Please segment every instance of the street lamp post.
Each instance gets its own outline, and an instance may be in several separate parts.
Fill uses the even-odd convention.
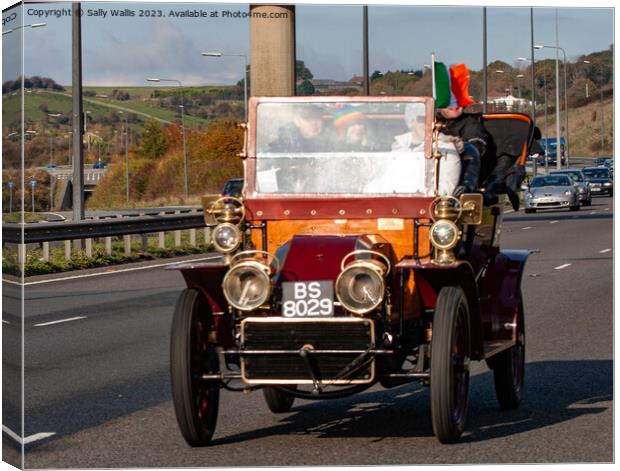
[[[13,194],[14,182],[11,180],[10,179],[7,183],[7,185],[9,189],[9,214],[12,214],[13,204]]]
[[[183,148],[184,170],[184,186],[185,194],[186,200],[189,196],[188,173],[187,157],[186,144],[186,138],[184,120],[184,96],[183,87],[182,83],[178,80],[174,79],[156,78],[147,78],[146,80],[150,82],[160,82],[164,81],[177,83],[180,89],[181,93],[181,116],[182,132]]]
[[[125,117],[125,124],[124,128],[125,140],[125,169],[126,191],[126,202],[129,203],[129,195],[130,197],[129,189],[129,170],[128,147],[128,116],[124,115]],[[117,112],[120,114],[124,114],[122,110]],[[101,144],[99,147],[99,157],[101,150]]]
[[[541,49],[545,48],[556,49],[556,51],[562,51],[563,55],[564,73],[564,92],[565,122],[566,144],[565,152],[566,160],[566,165],[569,166],[569,118],[568,113],[567,90],[567,61],[566,54],[565,50],[561,47],[557,46],[539,45],[534,45],[534,49]],[[559,79],[557,67],[557,61],[556,64],[556,80]],[[558,148],[558,153],[560,148],[559,140],[557,144]],[[560,159],[558,156],[558,162]],[[557,98],[559,101],[559,96]]]
[[[30,181],[31,191],[31,197],[32,211],[34,214],[35,210],[35,190],[37,182],[34,178]]]
[[[600,78],[600,83],[599,85],[601,98],[600,103],[600,115],[601,129],[600,133],[601,141],[601,151],[603,151],[604,143],[604,129],[603,106],[603,77],[602,70],[594,66],[597,64],[592,64],[593,67],[596,71]],[[583,60],[583,63],[587,64],[591,64],[590,60]]]
[[[203,52],[201,56],[210,57],[243,57],[245,65],[244,72],[244,114],[246,123],[248,119],[247,98],[247,80],[248,66],[247,55],[243,54],[225,54],[218,52]]]

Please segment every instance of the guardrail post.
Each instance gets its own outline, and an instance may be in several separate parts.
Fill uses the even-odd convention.
[[[211,228],[209,227],[204,227],[204,242],[206,247],[208,248],[211,244]]]
[[[91,238],[87,238],[89,239],[85,239],[85,251],[86,257],[91,258],[92,258],[93,250],[93,239]]]
[[[49,242],[43,242],[42,244],[43,256],[43,260],[49,263],[50,257]]]
[[[26,244],[19,244],[17,245],[18,255],[18,263],[22,268],[22,272],[24,271],[23,267],[25,267],[26,261],[26,254],[27,250],[26,248]]]
[[[112,237],[109,236],[104,238],[105,249],[105,253],[108,255],[111,255],[112,253]]]
[[[131,253],[131,235],[125,235],[123,236],[124,244],[124,251],[125,255],[130,255]]]
[[[158,235],[158,245],[159,249],[165,249],[165,232],[159,232]],[[167,213],[163,212],[158,213],[161,215],[165,215]]]
[[[179,247],[181,244],[181,232],[180,230],[176,230],[175,232],[174,230],[175,246],[175,247]],[[180,211],[176,209],[175,214],[180,214]]]
[[[142,253],[148,253],[148,234],[146,233],[142,234],[141,235],[141,239]],[[142,212],[138,215],[141,216],[141,217],[145,215],[144,212]]]
[[[189,230],[189,242],[192,247],[195,247],[196,245],[196,229],[194,228],[190,229]]]
[[[71,240],[67,240],[65,241],[64,242],[64,257],[66,260],[70,260],[71,258]]]

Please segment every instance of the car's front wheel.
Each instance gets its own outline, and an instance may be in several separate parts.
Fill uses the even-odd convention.
[[[214,381],[206,381],[201,378],[204,373],[219,373],[219,363],[215,349],[208,339],[212,320],[206,301],[199,291],[192,289],[185,289],[178,298],[173,317],[170,350],[172,394],[177,421],[181,432],[187,443],[192,446],[205,446],[210,442],[216,426],[219,404],[220,384]]]
[[[438,440],[443,443],[454,443],[458,441],[464,430],[467,412],[469,390],[470,336],[469,311],[467,300],[462,288],[455,286],[446,286],[441,289],[438,295],[433,321],[431,348],[431,375],[430,380],[431,414],[433,429]]]
[[[524,387],[525,363],[525,337],[524,314],[522,299],[520,297],[517,314],[515,319],[516,325],[516,337],[514,346],[488,359],[488,364],[493,369],[496,396],[500,405],[503,409],[516,409],[519,405],[521,401]]]

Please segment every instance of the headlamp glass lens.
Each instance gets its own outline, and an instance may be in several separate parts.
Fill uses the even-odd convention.
[[[246,265],[239,265],[231,269],[224,278],[223,287],[224,293],[229,303],[238,309],[245,311],[252,310],[264,304],[269,297],[271,288],[269,276],[260,266]]]
[[[342,305],[348,310],[361,315],[374,309],[382,302],[385,288],[383,279],[377,271],[367,267],[359,266],[353,266],[345,269],[339,277],[336,283],[336,294]]]
[[[240,233],[236,226],[229,224],[221,224],[215,228],[213,236],[214,244],[217,250],[226,253],[234,251],[239,246],[240,240]]]
[[[456,241],[458,234],[458,230],[454,224],[448,221],[437,221],[432,227],[430,233],[431,242],[436,246],[442,248],[447,248],[453,245]]]

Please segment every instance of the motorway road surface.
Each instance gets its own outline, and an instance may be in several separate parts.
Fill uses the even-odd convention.
[[[268,410],[259,391],[248,395],[223,391],[218,425],[212,446],[201,449],[188,448],[177,429],[171,399],[168,366],[169,331],[175,298],[184,286],[180,273],[156,268],[116,272],[106,275],[27,285],[25,310],[26,356],[26,468],[99,467],[180,467],[356,465],[461,463],[613,462],[613,205],[612,198],[595,198],[592,207],[584,207],[580,212],[514,213],[506,215],[502,236],[502,247],[537,249],[527,263],[524,279],[527,342],[526,389],[523,405],[516,411],[500,412],[494,396],[491,374],[484,364],[474,364],[467,430],[460,444],[443,446],[432,436],[428,390],[414,383],[387,390],[379,386],[350,398],[319,402],[297,400],[290,413],[275,415]],[[6,302],[2,321],[6,332],[19,328],[12,309],[17,309],[17,287],[4,282]],[[15,442],[4,428],[3,445],[5,459],[18,456]],[[11,395],[5,395],[6,427],[19,427],[18,414],[11,416]],[[18,371],[9,366],[7,377],[19,378]],[[4,349],[16,348],[9,342]]]

